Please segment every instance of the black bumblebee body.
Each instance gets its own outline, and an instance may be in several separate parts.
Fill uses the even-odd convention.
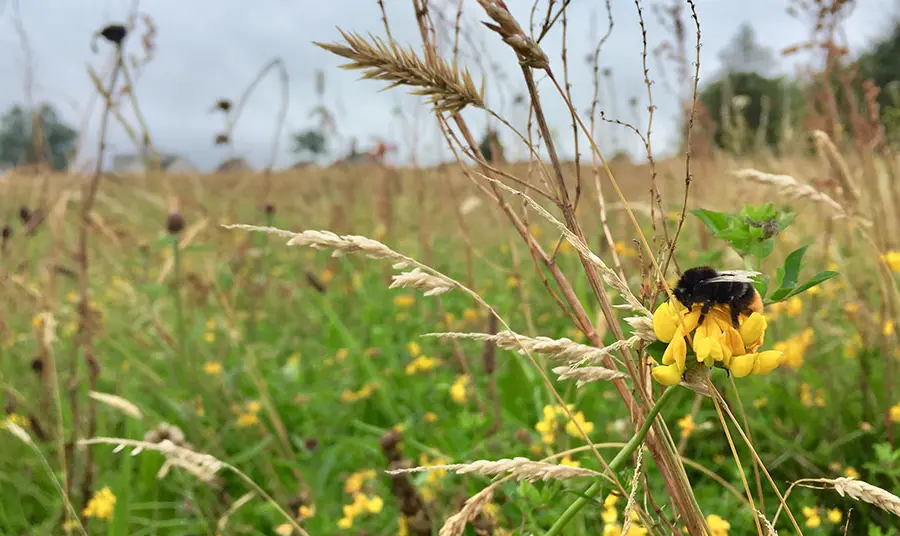
[[[740,270],[734,271],[719,271],[707,266],[690,268],[684,272],[673,291],[674,296],[685,306],[689,308],[698,303],[703,305],[698,323],[702,323],[707,313],[716,305],[727,305],[730,309],[732,324],[736,329],[739,325],[738,319],[740,314],[748,315],[753,312],[762,312],[763,304],[759,294],[752,285],[752,279],[758,272]]]

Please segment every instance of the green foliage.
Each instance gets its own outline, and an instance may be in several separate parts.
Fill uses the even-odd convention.
[[[323,131],[312,128],[293,134],[293,152],[301,154],[309,154],[314,158],[323,155],[327,152],[328,140]]]
[[[77,132],[61,120],[52,105],[43,102],[37,109],[37,117],[44,137],[43,141],[35,140],[32,113],[21,106],[16,105],[9,109],[0,119],[0,163],[12,166],[35,164],[42,161],[47,162],[56,170],[61,170],[67,167],[76,147]],[[46,151],[44,155],[37,155],[37,149],[42,143]]]
[[[760,266],[763,260],[770,256],[775,247],[775,237],[782,232],[793,222],[795,214],[788,210],[778,211],[771,202],[759,206],[747,205],[737,214],[731,215],[704,209],[696,209],[692,211],[716,237],[725,241],[740,255],[744,258],[747,266]],[[782,266],[777,269],[775,278],[778,282],[778,288],[767,298],[771,278],[766,275],[761,276],[755,286],[767,304],[775,303],[793,297],[838,275],[837,272],[827,270],[816,273],[812,278],[802,284],[798,284],[798,279],[802,266],[802,260],[809,246],[804,246],[788,254]]]

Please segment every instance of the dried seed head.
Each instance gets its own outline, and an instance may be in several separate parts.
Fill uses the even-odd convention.
[[[272,203],[266,203],[263,208],[264,212],[267,216],[271,216],[275,214],[276,210],[275,205]]]
[[[111,24],[104,27],[103,29],[99,31],[97,35],[116,45],[117,47],[121,47],[122,43],[127,35],[128,31],[125,25],[119,24]]]
[[[308,450],[312,452],[318,449],[319,443],[318,439],[316,438],[309,438],[304,441],[304,445],[307,449]]]
[[[216,101],[212,111],[220,110],[226,113],[232,109],[232,104],[230,100],[225,98],[221,98]]]
[[[166,227],[169,233],[174,235],[180,233],[184,229],[185,225],[185,221],[183,216],[180,212],[174,211],[168,214],[166,222]]]
[[[2,237],[2,240],[5,241],[9,239],[11,237],[12,233],[12,228],[8,225],[4,225],[0,231],[0,237]]]
[[[34,359],[33,359],[31,363],[31,367],[32,371],[39,375],[43,373],[44,365],[43,360],[39,357]]]
[[[221,133],[216,135],[214,139],[214,144],[217,145],[225,145],[229,143],[230,142],[230,138],[228,134],[225,133]]]
[[[27,225],[31,218],[32,214],[28,207],[22,206],[19,210],[19,217],[23,225]]]

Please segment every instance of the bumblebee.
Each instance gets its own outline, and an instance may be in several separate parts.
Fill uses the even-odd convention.
[[[744,270],[718,271],[708,266],[701,266],[688,269],[681,276],[673,292],[674,296],[690,310],[694,304],[702,304],[701,312],[698,323],[702,323],[707,313],[716,305],[728,306],[733,326],[738,329],[739,324],[738,319],[741,314],[748,315],[753,312],[762,312],[763,306],[761,297],[752,284],[753,279],[759,272]]]

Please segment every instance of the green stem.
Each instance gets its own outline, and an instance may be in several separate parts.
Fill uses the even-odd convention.
[[[677,392],[675,386],[666,389],[650,410],[643,424],[636,434],[630,439],[609,464],[610,470],[615,478],[615,473],[623,467],[625,463],[642,443],[657,416],[666,402]],[[553,536],[561,534],[564,527],[580,510],[602,490],[603,482],[599,480],[592,484],[589,488],[568,507],[544,536]]]
[[[174,279],[173,297],[175,306],[177,338],[177,350],[176,361],[181,366],[185,366],[185,355],[186,339],[184,315],[181,292],[181,273],[180,250],[178,236],[177,234],[172,234],[173,275]],[[170,363],[170,370],[176,378],[177,384],[180,388],[180,377],[174,373],[174,368]]]

